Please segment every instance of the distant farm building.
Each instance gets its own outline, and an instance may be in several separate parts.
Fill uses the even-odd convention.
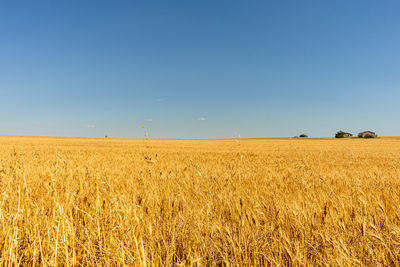
[[[336,133],[335,137],[338,138],[348,138],[354,136],[350,133],[344,132],[342,131],[340,131]]]
[[[376,138],[377,136],[375,132],[369,131],[365,131],[358,134],[359,139],[360,138]]]

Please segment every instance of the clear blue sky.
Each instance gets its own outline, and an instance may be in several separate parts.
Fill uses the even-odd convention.
[[[175,0],[145,1],[43,1],[0,1],[0,135],[102,136],[138,138],[143,136],[142,123],[149,129],[150,137],[164,138],[208,138],[233,137],[236,131],[244,137],[294,136],[304,132],[312,136],[331,136],[340,129],[356,133],[362,130],[374,130],[380,135],[400,135],[400,1],[357,0],[313,1],[237,1]]]

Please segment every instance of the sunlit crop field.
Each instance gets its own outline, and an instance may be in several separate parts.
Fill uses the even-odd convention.
[[[298,139],[186,140],[141,140],[32,137],[0,137],[0,259],[2,264],[19,265],[143,265],[153,266],[190,265],[332,265],[400,265],[400,138],[358,139]]]

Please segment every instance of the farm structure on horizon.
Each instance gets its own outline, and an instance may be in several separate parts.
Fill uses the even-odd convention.
[[[374,132],[370,131],[362,131],[364,132],[360,132],[358,135],[359,138],[376,138],[377,136],[378,135]]]

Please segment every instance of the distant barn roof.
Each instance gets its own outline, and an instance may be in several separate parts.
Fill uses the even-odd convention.
[[[360,134],[365,134],[370,133],[371,134],[375,134],[375,132],[369,131],[364,131],[359,133]]]

